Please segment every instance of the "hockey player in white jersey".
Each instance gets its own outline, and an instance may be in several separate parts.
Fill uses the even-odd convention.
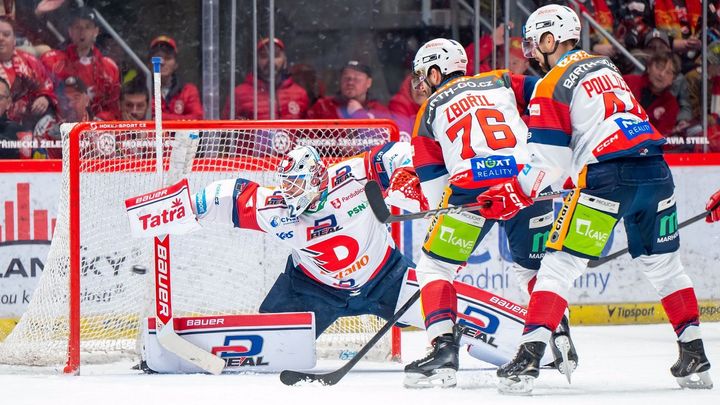
[[[521,117],[536,79],[503,71],[493,71],[470,77],[465,76],[467,60],[463,47],[455,41],[439,38],[428,42],[419,49],[413,63],[414,85],[424,82],[434,92],[420,108],[413,133],[414,163],[423,191],[433,208],[473,203],[481,192],[516,175],[520,165],[530,159],[526,149],[527,128]],[[475,212],[452,213],[435,217],[431,222],[417,267],[425,324],[433,349],[427,356],[407,365],[405,369],[405,384],[410,387],[436,385],[447,387],[456,385],[455,375],[458,368],[458,340],[462,313],[455,307],[457,302],[453,279],[458,268],[466,263],[472,252],[497,222],[506,230],[519,284],[531,293],[553,217],[552,201],[543,201],[514,219],[487,220]],[[556,335],[570,341],[566,322]],[[573,355],[560,369],[576,367],[577,357]],[[559,356],[556,366],[561,366]]]
[[[388,320],[418,287],[413,263],[398,250],[386,226],[378,222],[370,209],[364,193],[364,185],[369,180],[378,181],[387,192],[386,203],[412,211],[428,209],[412,165],[410,143],[390,142],[362,155],[343,160],[326,168],[315,148],[305,146],[293,149],[280,163],[277,169],[281,187],[266,187],[242,178],[214,182],[192,196],[193,208],[201,225],[208,222],[231,224],[235,227],[267,233],[281,243],[293,247],[285,271],[278,278],[259,308],[259,312],[282,312],[311,311],[315,313],[316,332],[319,336],[338,317],[366,314],[374,314]],[[458,288],[458,311],[462,314],[466,326],[462,343],[471,345],[470,354],[481,360],[497,365],[509,360],[521,334],[525,309],[491,293],[457,282]],[[424,327],[418,303],[399,322]],[[551,354],[543,362],[552,363]]]
[[[529,18],[524,28],[524,48],[527,57],[534,57],[548,72],[536,85],[529,107],[529,145],[533,158],[520,174],[490,189],[477,199],[487,207],[480,210],[488,218],[508,218],[523,211],[544,187],[566,176],[571,176],[577,186],[566,199],[549,237],[547,248],[530,301],[522,342],[514,359],[498,369],[501,392],[528,393],[539,374],[539,359],[543,354],[551,334],[560,322],[574,279],[582,275],[589,261],[599,257],[618,221],[624,219],[630,253],[644,264],[644,273],[656,290],[678,338],[679,358],[669,371],[683,388],[712,388],[708,371],[710,364],[705,354],[700,332],[698,306],[693,286],[680,261],[676,206],[672,173],[663,158],[661,147],[665,140],[648,121],[647,115],[628,88],[616,67],[605,57],[591,55],[577,48],[581,30],[579,18],[572,9],[557,4],[538,8]]]

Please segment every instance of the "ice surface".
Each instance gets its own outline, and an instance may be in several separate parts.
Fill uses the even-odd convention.
[[[568,385],[564,377],[554,370],[544,370],[536,383],[533,398],[500,395],[496,390],[494,368],[463,353],[458,387],[454,389],[409,390],[402,387],[402,364],[379,364],[362,362],[335,386],[329,387],[309,383],[292,387],[282,385],[277,374],[191,375],[145,375],[131,369],[131,362],[99,366],[84,366],[80,377],[41,374],[36,371],[0,366],[0,404],[216,404],[361,404],[365,405],[410,404],[481,404],[492,405],[516,403],[539,404],[637,404],[642,405],[675,404],[720,404],[720,387],[710,390],[681,390],[668,370],[677,357],[677,347],[670,325],[658,325],[574,327],[572,332],[580,357],[580,366],[573,375],[573,385]],[[713,365],[711,376],[717,386],[720,381],[720,323],[704,323],[703,330],[706,351]],[[426,343],[424,332],[405,332],[403,354],[406,363],[425,354]],[[333,370],[342,365],[343,361],[321,361],[317,370]]]

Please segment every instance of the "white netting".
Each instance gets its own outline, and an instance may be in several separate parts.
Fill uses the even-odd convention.
[[[161,187],[155,171],[153,130],[138,122],[134,127],[108,128],[112,124],[92,124],[79,132],[80,156],[70,157],[67,137],[71,126],[63,126],[63,184],[55,231],[45,269],[27,311],[9,337],[0,344],[0,363],[31,365],[62,365],[67,359],[69,274],[69,206],[80,205],[81,287],[81,352],[83,361],[106,361],[117,355],[136,354],[139,319],[153,313],[152,262],[152,241],[131,239],[123,202],[125,198],[142,194]],[[217,179],[244,177],[265,185],[275,184],[274,169],[280,156],[296,145],[311,144],[317,147],[323,156],[331,160],[351,155],[390,139],[390,128],[353,128],[341,121],[332,126],[327,123],[305,121],[302,129],[280,122],[268,124],[280,129],[267,129],[262,122],[165,123],[164,164],[185,173],[193,193]],[[174,316],[251,313],[256,312],[265,295],[284,268],[289,250],[261,233],[213,225],[190,235],[171,238],[172,295]],[[371,315],[338,320],[318,341],[318,354],[324,357],[341,358],[354,354],[384,323]],[[170,163],[168,158],[180,128],[198,133],[201,137],[192,159]],[[80,159],[80,196],[74,198],[68,191],[69,159]],[[373,358],[387,358],[390,352],[390,342],[386,338]]]

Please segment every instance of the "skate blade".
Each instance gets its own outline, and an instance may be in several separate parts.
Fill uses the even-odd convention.
[[[418,373],[406,373],[403,384],[407,388],[451,388],[457,386],[456,372],[455,370],[447,368],[434,370],[432,375],[428,376]]]
[[[571,376],[576,366],[575,362],[569,360],[569,352],[571,347],[570,342],[568,337],[564,335],[559,336],[555,337],[554,342],[555,346],[557,347],[561,354],[562,359],[562,363],[558,365],[558,369],[560,373],[565,375],[569,384],[571,384]]]
[[[713,385],[712,381],[710,377],[709,371],[706,371],[698,373],[694,373],[684,377],[676,377],[676,379],[681,388],[696,389],[712,389]]]
[[[501,394],[514,395],[531,395],[533,390],[535,377],[529,376],[517,376],[510,378],[500,377],[497,386],[498,390]]]

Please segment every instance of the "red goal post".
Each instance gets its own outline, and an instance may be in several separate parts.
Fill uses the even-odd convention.
[[[17,327],[0,347],[0,363],[23,364],[22,357],[54,357],[28,355],[32,350],[58,351],[59,341],[66,340],[65,373],[79,372],[81,353],[120,351],[134,354],[135,342],[119,344],[115,340],[136,340],[140,320],[152,313],[149,284],[153,282],[135,269],[152,269],[147,249],[131,239],[119,206],[126,197],[158,188],[154,156],[154,122],[86,122],[63,126],[63,185],[57,225],[46,267],[38,289]],[[335,161],[348,157],[381,143],[400,140],[398,128],[392,120],[293,120],[289,121],[167,121],[163,123],[163,165],[166,172],[178,163],[172,161],[173,136],[180,131],[198,132],[199,141],[189,160],[180,163],[191,183],[191,191],[216,179],[246,176],[268,185],[274,184],[272,174],[280,156],[296,145],[310,144],[316,147],[326,160]],[[176,316],[252,312],[283,268],[286,256],[275,241],[258,241],[259,236],[221,228],[193,237],[173,238],[173,285]],[[328,353],[340,350],[340,356],[350,356],[383,325],[380,319],[341,319],[327,331],[335,340],[323,342],[324,333],[318,341],[318,348],[329,346]],[[400,358],[400,332],[394,329],[380,358]],[[239,240],[246,253],[239,257],[227,248],[217,246],[236,246]],[[394,225],[391,233],[399,245],[401,227]],[[187,252],[202,252],[200,258]],[[7,354],[17,351],[16,359]],[[245,301],[235,302],[240,294]],[[31,364],[45,365],[34,359]],[[236,292],[247,286],[249,291]],[[67,311],[58,310],[66,304]],[[52,328],[41,326],[50,323]]]

